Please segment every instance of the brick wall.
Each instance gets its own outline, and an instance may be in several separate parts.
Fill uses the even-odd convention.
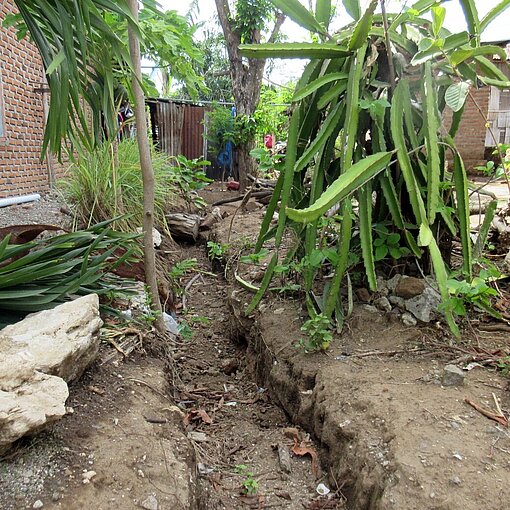
[[[485,120],[476,105],[477,104],[487,117],[490,92],[490,87],[484,86],[478,89],[472,88],[470,91],[473,98],[468,96],[460,125],[455,138],[456,145],[468,171],[472,171],[474,167],[484,163],[485,141],[486,131]],[[447,130],[451,123],[451,110],[446,106],[444,118],[444,125]],[[451,161],[451,152],[449,151],[448,157]]]
[[[40,161],[44,124],[43,99],[41,92],[35,92],[34,88],[41,88],[43,77],[43,68],[36,48],[26,39],[17,41],[15,29],[4,29],[1,24],[6,14],[15,12],[13,0],[0,0],[0,70],[1,94],[3,93],[4,135],[0,140],[0,197],[21,195],[32,192],[41,192],[49,189],[49,172],[47,163]]]

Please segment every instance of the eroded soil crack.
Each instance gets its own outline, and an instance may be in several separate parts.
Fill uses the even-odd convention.
[[[291,425],[284,412],[270,399],[268,390],[257,386],[247,365],[244,345],[232,341],[232,319],[227,302],[227,284],[221,275],[212,276],[204,274],[203,279],[192,286],[187,297],[187,321],[194,324],[192,338],[186,341],[181,340],[174,353],[174,398],[179,405],[187,409],[187,431],[196,451],[200,490],[200,508],[208,509],[267,508],[297,509],[310,508],[344,508],[342,497],[327,500],[318,496],[316,488],[320,481],[313,472],[310,454],[299,457],[290,453],[293,443]],[[183,258],[196,258],[202,271],[211,271],[211,266],[202,246],[184,248]],[[308,444],[312,451],[318,451],[311,440]]]

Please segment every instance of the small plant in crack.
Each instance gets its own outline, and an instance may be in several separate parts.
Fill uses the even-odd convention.
[[[208,255],[211,261],[217,260],[220,261],[224,259],[227,252],[229,248],[229,244],[225,243],[218,243],[211,241],[207,241]]]
[[[328,318],[322,314],[317,314],[315,317],[306,321],[300,329],[308,335],[308,340],[301,339],[299,345],[307,352],[320,350],[324,351],[327,350],[332,339],[332,334],[330,330],[330,322]]]
[[[254,478],[254,473],[250,472],[248,466],[243,464],[239,464],[241,465],[236,465],[234,471],[238,474],[244,477],[243,484],[242,482],[243,488],[243,492],[248,495],[253,495],[257,493],[259,488],[259,484]]]

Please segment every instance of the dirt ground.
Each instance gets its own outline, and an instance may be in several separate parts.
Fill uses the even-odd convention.
[[[509,380],[484,365],[468,370],[464,386],[446,387],[440,383],[445,365],[452,362],[464,367],[471,359],[473,348],[492,350],[509,345],[510,333],[483,331],[480,323],[458,343],[452,343],[442,326],[406,327],[392,315],[358,305],[342,336],[336,338],[327,354],[306,354],[297,346],[305,313],[299,301],[268,295],[254,315],[246,318],[243,312],[251,296],[231,281],[234,268],[246,277],[254,276],[251,269],[236,266],[239,250],[251,247],[264,211],[236,212],[235,204],[220,207],[228,215],[209,236],[231,245],[226,269],[216,266],[214,274],[204,244],[181,246],[180,260],[196,258],[201,275],[186,291],[186,309],[178,307],[178,320],[188,322],[193,336],[175,341],[146,341],[144,347],[124,359],[105,341],[99,359],[71,389],[67,415],[48,431],[17,444],[0,463],[0,508],[8,510],[29,508],[76,509],[243,509],[364,509],[504,510],[510,499],[510,432],[467,405],[465,398],[494,411],[494,395],[507,415],[510,410]],[[209,203],[230,195],[218,184],[203,192]],[[15,220],[27,220],[30,209],[19,209]],[[320,482],[332,492],[320,497],[316,490]],[[183,277],[182,287],[190,283],[196,272]],[[46,214],[38,209],[38,220]]]
[[[178,320],[187,320],[193,336],[161,345],[160,339],[123,359],[105,340],[98,360],[71,389],[67,415],[49,430],[33,438],[20,441],[0,463],[0,508],[7,510],[29,508],[75,509],[92,508],[100,510],[112,509],[158,508],[164,510],[191,509],[284,508],[288,509],[344,508],[343,498],[335,493],[324,499],[315,492],[322,476],[315,458],[317,448],[305,433],[294,428],[282,410],[271,401],[266,388],[258,387],[246,366],[244,345],[233,342],[225,281],[221,273],[214,275],[203,244],[198,246],[182,245],[179,259],[197,258],[202,277],[186,293],[186,309],[178,311]],[[16,207],[12,216],[16,223],[45,221],[60,210],[56,199],[30,207]],[[290,454],[296,436],[299,440],[300,455]],[[4,210],[5,224],[9,223],[8,211]]]
[[[495,398],[507,416],[510,409],[510,385],[508,379],[495,370],[476,364],[467,372],[464,385],[447,387],[442,384],[443,369],[450,363],[463,367],[491,352],[509,349],[510,331],[505,325],[488,325],[473,316],[471,328],[466,329],[460,342],[453,341],[446,328],[439,323],[424,327],[406,327],[392,312],[384,314],[369,306],[358,304],[342,335],[334,339],[328,354],[304,354],[295,344],[304,335],[299,329],[306,315],[301,302],[267,295],[251,318],[244,318],[243,311],[252,296],[234,284],[229,291],[231,308],[237,319],[238,334],[246,338],[248,345],[247,355],[259,383],[268,387],[270,395],[286,412],[292,421],[311,433],[321,447],[322,459],[329,472],[328,484],[337,484],[346,498],[348,508],[363,509],[380,508],[453,510],[458,509],[481,509],[500,510],[507,507],[510,494],[510,436],[508,429],[489,419],[466,403],[466,399],[496,413]],[[230,240],[252,238],[257,231],[253,215],[241,213],[232,230],[227,220],[215,230],[218,242],[225,242],[230,231]],[[236,270],[249,281],[254,271],[242,266]]]

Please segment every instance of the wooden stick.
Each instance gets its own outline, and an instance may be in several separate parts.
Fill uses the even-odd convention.
[[[496,414],[491,411],[485,409],[467,398],[463,400],[481,414],[492,420],[497,422],[503,426],[508,428],[508,419],[502,414]],[[499,403],[497,407],[499,408]]]

